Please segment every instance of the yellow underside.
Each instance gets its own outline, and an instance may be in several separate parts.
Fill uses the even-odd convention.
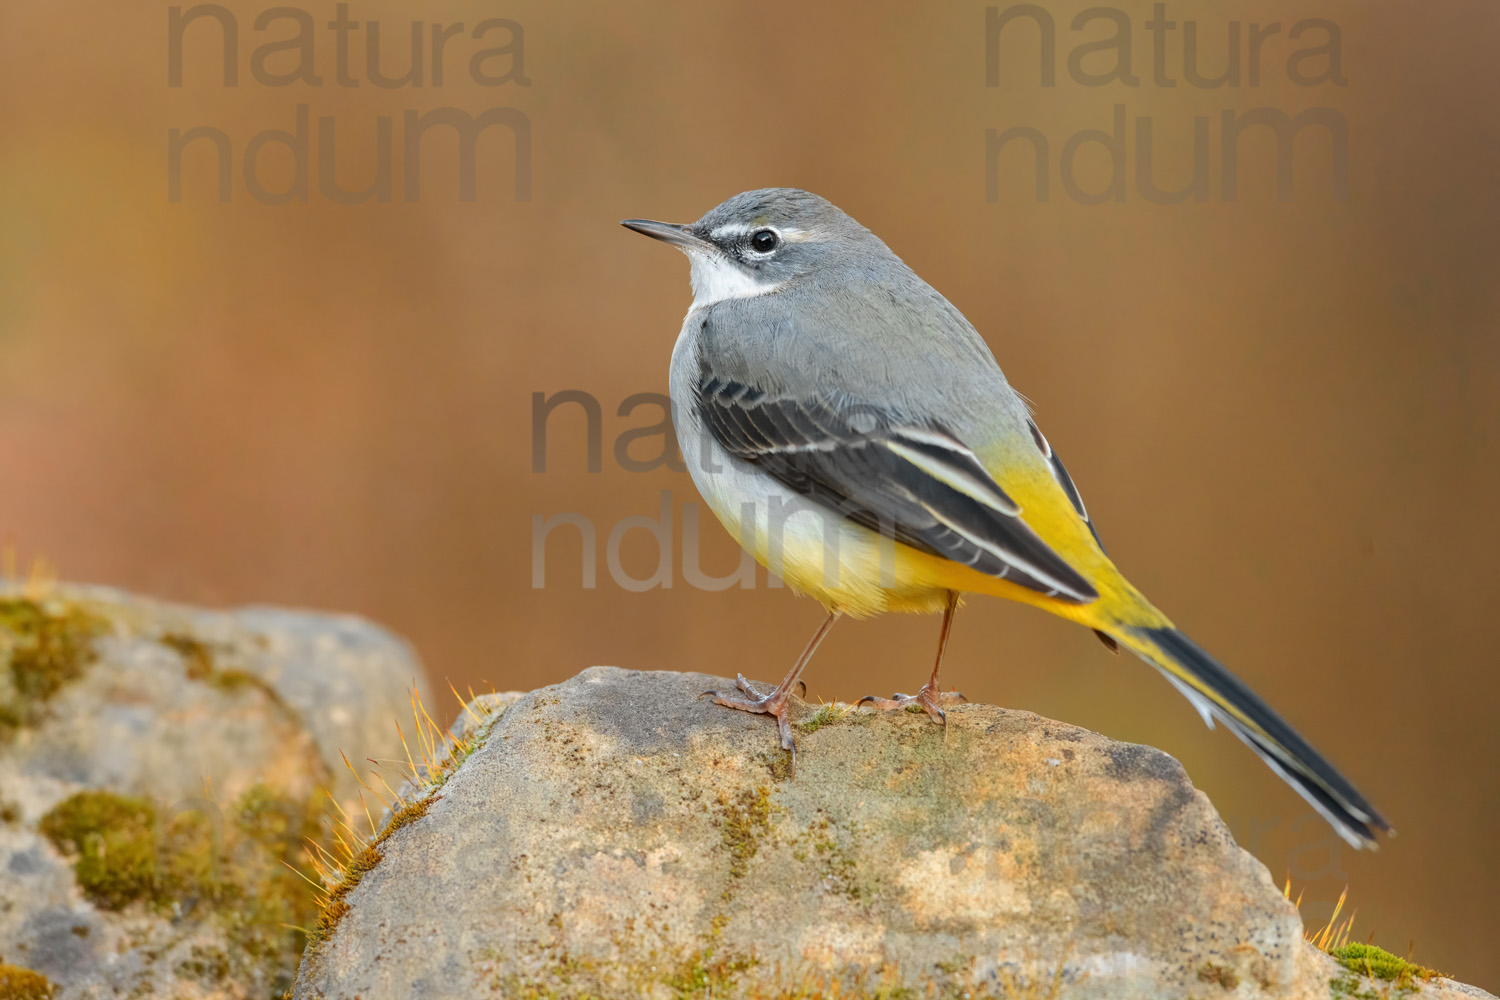
[[[1091,583],[1101,596],[1087,605],[1057,598],[890,540],[851,522],[843,522],[835,538],[808,531],[786,533],[773,550],[764,536],[746,540],[731,519],[724,519],[725,527],[769,569],[796,591],[815,597],[828,608],[859,618],[885,612],[934,613],[943,611],[950,592],[992,595],[1032,605],[1091,628],[1110,630],[1121,625],[1163,626],[1171,624],[1115,569],[1044,464],[1038,468],[1011,469],[994,477],[1022,509],[1022,519],[1056,552]],[[996,465],[986,462],[993,475]]]

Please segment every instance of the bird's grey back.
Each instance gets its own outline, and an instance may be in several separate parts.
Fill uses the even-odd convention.
[[[693,313],[688,328],[705,372],[777,395],[823,399],[835,405],[878,405],[897,419],[941,423],[960,435],[970,430],[991,439],[998,432],[1025,433],[1026,404],[1009,386],[986,343],[962,314],[869,231],[823,199],[807,194],[835,214],[821,217],[818,236],[827,243],[811,267],[768,294],[722,301]],[[765,196],[766,192],[750,192],[739,197]]]

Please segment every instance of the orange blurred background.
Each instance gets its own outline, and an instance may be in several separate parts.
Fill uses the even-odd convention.
[[[506,37],[451,38],[443,86],[380,88],[366,74],[363,33],[352,37],[354,88],[336,85],[332,3],[311,3],[319,85],[262,85],[250,73],[254,48],[295,33],[289,20],[255,31],[260,4],[230,3],[239,28],[239,85],[224,87],[217,26],[204,19],[185,31],[182,87],[168,87],[168,6],[86,2],[8,5],[0,15],[0,537],[74,578],[212,605],[261,602],[358,611],[410,637],[439,682],[531,689],[597,664],[779,677],[820,617],[816,604],[764,586],[710,592],[687,585],[681,568],[683,507],[698,500],[683,472],[625,470],[613,454],[620,433],[658,421],[654,407],[616,415],[628,395],[666,392],[667,357],[689,298],[682,256],[616,226],[626,216],[689,221],[740,189],[787,184],[821,192],[874,230],[974,321],[1066,460],[1114,558],[1144,591],[1287,715],[1385,810],[1402,834],[1376,855],[1347,851],[1279,780],[1136,661],[1110,658],[1087,632],[1021,608],[978,599],[958,617],[944,678],[973,698],[1035,711],[1174,753],[1279,883],[1289,873],[1316,925],[1348,883],[1356,934],[1493,990],[1500,981],[1494,901],[1500,882],[1494,615],[1499,371],[1500,121],[1492,75],[1500,8],[1446,0],[1416,7],[1345,0],[1170,4],[1165,66],[1176,87],[1155,83],[1149,3],[1126,4],[1138,84],[1081,85],[1068,74],[1068,53],[1113,31],[1106,21],[1069,29],[1084,4],[1056,5],[1056,86],[1041,87],[1035,25],[1007,26],[986,87],[985,4],[944,4],[365,2],[348,16],[381,23],[388,76],[408,66],[409,24],[507,18],[522,26],[525,85],[479,86],[466,61]],[[937,619],[891,618],[836,628],[808,673],[812,697],[849,699],[919,686],[936,640]],[[477,199],[460,201],[455,142],[438,128],[424,141],[420,200],[402,199],[403,113],[512,107],[531,123],[530,200],[516,200],[512,135],[494,127],[479,138]],[[1274,142],[1251,131],[1240,144],[1238,197],[1221,197],[1220,112],[1335,110],[1348,124],[1348,201],[1334,199],[1328,134],[1311,128],[1296,140],[1294,198],[1277,201]],[[302,103],[312,120],[310,198],[267,206],[248,192],[238,160],[257,132],[293,128]],[[1059,150],[1080,129],[1110,129],[1117,103],[1128,116],[1125,199],[1083,206],[1058,183]],[[627,516],[657,516],[660,491],[671,491],[675,526],[670,589],[628,590],[606,564],[607,536]],[[319,193],[317,119],[334,119],[342,187],[372,183],[379,117],[393,118],[396,192],[391,202],[341,206]],[[1184,22],[1195,21],[1203,73],[1223,71],[1230,22],[1283,25],[1262,47],[1260,84],[1201,89],[1182,79]],[[1212,162],[1209,200],[1162,206],[1137,191],[1136,120],[1152,118],[1156,183],[1174,188],[1191,175],[1194,116],[1207,116]],[[547,425],[547,471],[533,472],[533,392],[587,391],[603,408],[602,471],[589,473],[582,411],[564,405]],[[168,200],[168,131],[220,128],[235,156],[230,202],[219,202],[213,145],[202,140],[185,153],[181,201]],[[578,531],[560,527],[547,539],[546,587],[532,588],[533,518],[572,512],[594,524],[598,587],[583,588]],[[986,129],[1035,128],[1050,141],[1051,199],[1040,203],[1024,145],[1001,153],[987,200]],[[1327,29],[1287,32],[1308,17],[1337,25],[1344,85],[1290,80],[1287,56],[1326,42]],[[738,551],[711,518],[699,530],[703,570],[727,576]],[[621,569],[645,578],[657,564],[652,535],[633,529],[623,540]],[[1078,151],[1079,184],[1100,191],[1110,166],[1099,144]],[[259,177],[273,191],[292,181],[287,150],[266,147]],[[1103,73],[1114,56],[1094,53],[1082,67]]]

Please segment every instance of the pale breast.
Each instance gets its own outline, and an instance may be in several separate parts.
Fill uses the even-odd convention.
[[[945,592],[928,584],[902,579],[900,545],[795,493],[751,464],[727,453],[696,413],[693,387],[699,374],[696,338],[698,326],[690,312],[674,348],[669,381],[675,430],[687,469],[701,495],[726,530],[762,564],[796,590],[857,615],[872,614],[934,600],[940,606]]]

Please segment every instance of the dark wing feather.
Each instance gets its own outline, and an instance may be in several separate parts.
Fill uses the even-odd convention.
[[[1028,425],[1038,447],[1048,461],[1054,476],[1068,497],[1078,515],[1087,525],[1101,551],[1105,551],[1102,540],[1086,509],[1080,494],[1060,459],[1034,422],[1028,420]]]
[[[942,428],[893,425],[880,410],[847,406],[836,408],[823,401],[771,397],[759,389],[705,375],[695,385],[697,411],[720,445],[737,458],[754,463],[792,490],[864,526],[910,546],[1062,599],[1083,603],[1097,599],[1097,591],[1040,538],[1019,516],[1020,510],[969,449]]]

